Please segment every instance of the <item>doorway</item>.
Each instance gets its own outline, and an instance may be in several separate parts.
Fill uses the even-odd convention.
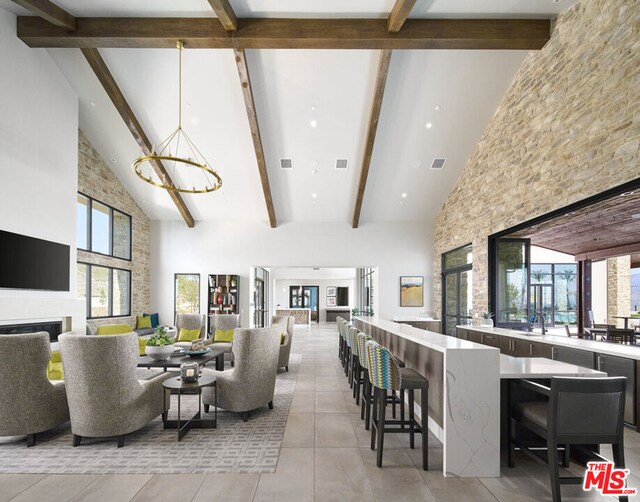
[[[319,323],[319,286],[290,286],[289,291],[289,304],[290,308],[306,308],[310,310],[310,318],[311,322]]]
[[[442,303],[443,309],[442,318],[444,323],[443,332],[450,336],[456,336],[456,326],[472,324],[472,303],[473,283],[472,260],[472,245],[467,245],[442,254],[443,299]]]

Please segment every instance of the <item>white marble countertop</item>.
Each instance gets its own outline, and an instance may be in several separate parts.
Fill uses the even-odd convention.
[[[412,327],[412,326],[391,321],[368,316],[357,316],[353,319],[357,319],[372,326],[377,327],[397,336],[440,352],[444,352],[448,349],[459,349],[498,350],[497,348],[491,347],[426,330]]]
[[[500,357],[500,379],[521,378],[549,378],[553,376],[578,377],[607,377],[606,373],[599,371],[562,362],[540,357],[514,357],[502,354]]]
[[[640,345],[636,346],[580,339],[575,337],[570,337],[558,335],[541,335],[540,333],[526,334],[526,332],[502,328],[460,325],[459,328],[490,334],[504,336],[541,343],[572,348],[631,359],[640,360]]]
[[[399,316],[397,317],[393,317],[392,321],[397,322],[428,322],[426,321],[435,322],[440,322],[440,320],[438,319],[433,318],[429,317],[409,316]]]

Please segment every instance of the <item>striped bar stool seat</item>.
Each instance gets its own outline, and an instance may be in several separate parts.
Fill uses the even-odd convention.
[[[414,436],[416,432],[421,433],[422,441],[422,456],[423,470],[428,470],[428,392],[429,384],[428,380],[414,370],[407,368],[401,368],[395,358],[386,348],[372,340],[365,341],[367,353],[368,375],[373,391],[373,408],[371,434],[371,449],[377,449],[377,466],[382,467],[384,433],[410,433],[410,447],[414,449]],[[386,420],[386,413],[388,391],[397,391],[402,396],[406,390],[409,395],[409,420]],[[422,424],[416,421],[414,411],[415,389],[420,390],[421,398]]]

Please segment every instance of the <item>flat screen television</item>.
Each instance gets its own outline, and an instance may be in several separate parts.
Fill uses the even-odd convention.
[[[0,230],[0,288],[61,291],[69,291],[70,283],[70,247],[66,245]]]

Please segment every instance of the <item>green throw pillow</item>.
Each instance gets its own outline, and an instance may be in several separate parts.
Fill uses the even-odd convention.
[[[201,330],[200,328],[189,330],[190,329],[181,328],[179,333],[178,342],[190,342],[199,338],[200,338]]]
[[[225,330],[216,329],[214,335],[214,343],[217,342],[231,342],[233,341],[234,333],[235,329]]]
[[[136,323],[137,329],[146,328],[152,328],[151,317],[143,316],[137,316],[136,319]]]

